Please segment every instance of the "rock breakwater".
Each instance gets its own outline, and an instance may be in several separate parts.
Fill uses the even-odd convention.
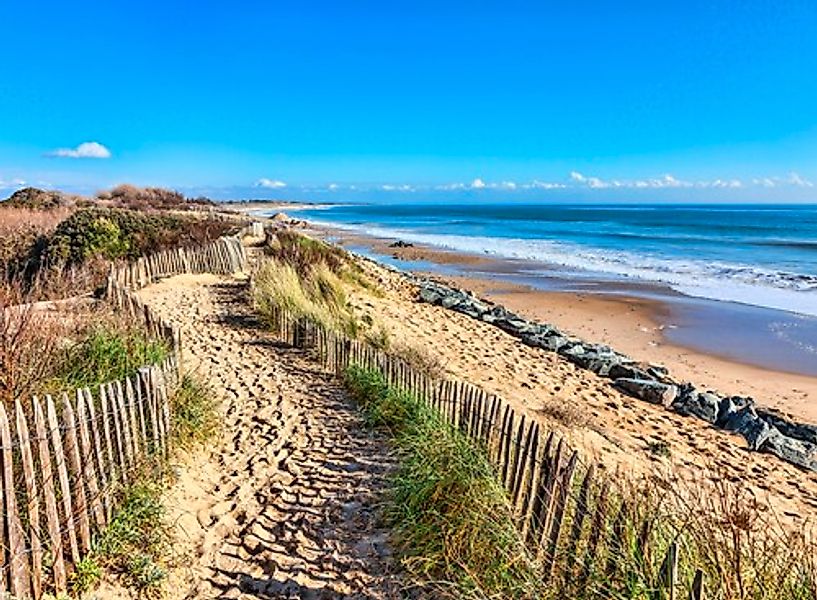
[[[712,390],[702,389],[692,383],[676,381],[663,365],[640,362],[605,345],[590,343],[570,335],[551,325],[528,320],[501,306],[477,297],[469,292],[428,280],[415,280],[419,287],[419,301],[443,307],[495,326],[530,346],[555,352],[579,367],[611,380],[615,387],[631,396],[666,408],[682,415],[701,419],[714,427],[743,436],[751,450],[772,454],[805,470],[817,472],[817,425],[799,423],[773,410],[757,406],[753,397],[726,396]]]

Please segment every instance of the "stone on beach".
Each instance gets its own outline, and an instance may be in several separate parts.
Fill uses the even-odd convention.
[[[673,410],[679,414],[686,416],[695,416],[714,425],[718,418],[721,399],[716,395],[710,392],[701,392],[697,390],[690,383],[680,387],[678,396],[672,405]]]
[[[673,401],[677,395],[678,389],[675,385],[661,383],[653,380],[623,378],[615,379],[614,385],[618,388],[638,398],[654,404],[665,406],[669,406]]]

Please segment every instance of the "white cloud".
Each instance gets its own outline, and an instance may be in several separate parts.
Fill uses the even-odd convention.
[[[47,156],[62,158],[72,158],[77,159],[82,158],[105,159],[112,157],[109,149],[103,145],[97,142],[85,142],[80,144],[75,148],[59,148],[51,152],[47,153]]]
[[[480,178],[476,178],[471,182],[470,187],[473,189],[484,189],[486,186],[485,182]]]
[[[559,189],[563,189],[567,187],[564,183],[549,182],[545,182],[537,180],[533,180],[532,182],[523,184],[520,187],[523,189],[537,189],[546,190]]]
[[[266,178],[261,178],[255,183],[255,187],[258,187],[270,189],[281,189],[287,187],[287,185],[285,182],[278,180],[274,180]]]
[[[413,186],[406,184],[399,185],[389,184],[385,184],[380,186],[381,191],[391,191],[412,192],[417,190]]]
[[[795,186],[811,188],[814,187],[814,183],[809,180],[803,178],[798,174],[792,171],[786,181],[790,184]]]
[[[329,191],[335,191],[339,189],[340,188],[339,184],[335,183],[330,183],[327,187]]]

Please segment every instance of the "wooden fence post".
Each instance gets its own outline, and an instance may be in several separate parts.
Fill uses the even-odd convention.
[[[3,403],[0,403],[0,446],[2,450],[2,467],[5,504],[4,508],[6,523],[6,535],[8,542],[9,587],[13,595],[23,598],[29,594],[28,572],[25,562],[24,546],[23,542],[24,534],[17,507],[13,466],[13,449],[9,421]]]
[[[47,526],[49,537],[49,547],[52,558],[52,572],[55,589],[58,595],[65,592],[67,585],[66,573],[63,555],[62,536],[60,529],[51,461],[44,415],[38,398],[34,397],[32,401],[39,460],[42,473],[43,491],[46,513]]]
[[[42,549],[40,527],[40,511],[38,491],[33,454],[31,447],[27,419],[18,397],[15,401],[16,432],[20,450],[20,459],[24,474],[27,503],[26,511],[29,535],[29,542],[31,558],[31,584],[34,598],[39,598],[42,592]]]

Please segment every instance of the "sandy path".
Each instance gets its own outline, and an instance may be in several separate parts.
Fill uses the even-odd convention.
[[[179,527],[182,565],[168,586],[171,598],[398,598],[397,578],[392,574],[386,531],[378,527],[376,505],[386,472],[393,466],[382,437],[366,432],[340,386],[297,351],[280,347],[260,328],[246,303],[246,284],[206,276],[178,276],[144,289],[140,295],[163,315],[182,326],[186,369],[196,369],[224,399],[224,435],[207,456],[202,452],[180,465],[180,480],[168,494],[168,507]]]

